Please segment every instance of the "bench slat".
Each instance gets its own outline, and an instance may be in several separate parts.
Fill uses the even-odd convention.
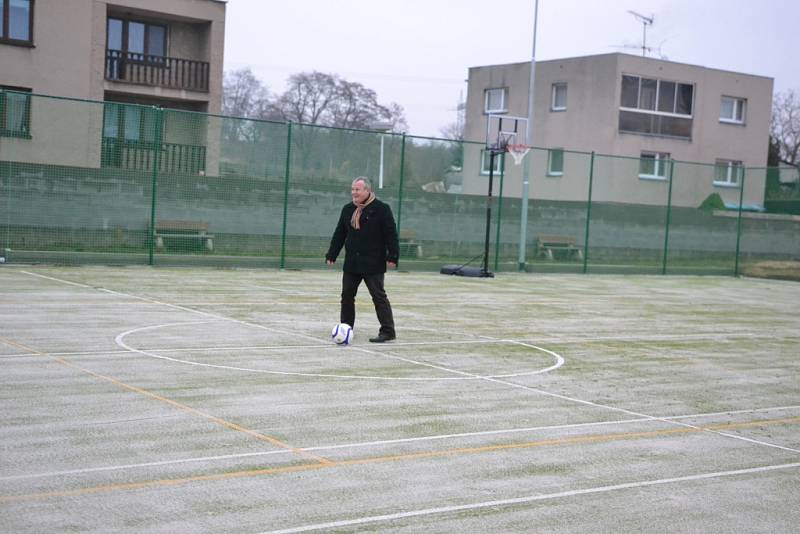
[[[174,220],[161,220],[156,222],[155,227],[156,231],[164,230],[185,231],[206,231],[210,228],[208,222],[196,221]]]
[[[157,232],[156,236],[160,237],[175,238],[195,238],[210,239],[216,237],[212,234],[200,233],[187,234],[175,233],[163,233]]]
[[[538,243],[543,246],[576,246],[576,238],[569,236],[547,235],[540,235],[537,239]]]
[[[537,252],[537,257],[544,257],[550,260],[555,259],[555,252],[562,254],[566,253],[569,258],[574,258],[579,260],[583,259],[583,252],[580,246],[576,245],[576,238],[571,236],[551,235],[539,235],[536,240]]]

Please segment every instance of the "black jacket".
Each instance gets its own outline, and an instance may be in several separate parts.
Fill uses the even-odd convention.
[[[326,256],[326,260],[335,261],[344,245],[345,257],[343,271],[362,274],[386,273],[386,261],[397,263],[399,256],[398,236],[392,212],[389,206],[377,198],[363,209],[360,220],[360,230],[351,227],[351,218],[356,208],[352,201],[343,207]]]

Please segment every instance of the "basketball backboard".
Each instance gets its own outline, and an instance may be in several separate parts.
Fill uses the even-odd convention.
[[[505,152],[507,145],[527,145],[527,118],[502,114],[488,114],[487,118],[486,141],[486,148],[498,152]]]

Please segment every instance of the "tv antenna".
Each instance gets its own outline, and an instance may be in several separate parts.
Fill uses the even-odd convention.
[[[642,22],[643,26],[643,36],[641,50],[642,48],[642,56],[644,57],[649,49],[646,45],[646,36],[647,26],[652,26],[654,22],[654,16],[647,17],[647,16],[641,14],[631,10],[628,10],[628,13],[632,14],[638,21]]]

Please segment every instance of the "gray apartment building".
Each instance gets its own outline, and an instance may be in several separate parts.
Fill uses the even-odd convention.
[[[223,71],[225,2],[213,0],[0,0],[0,88],[8,91],[0,93],[0,159],[37,163],[144,170],[153,162],[154,147],[160,146],[160,165],[175,171],[203,174],[216,164],[215,149],[207,140],[214,137],[213,127],[203,115],[161,112],[158,108],[209,113],[220,113]],[[31,97],[27,94],[110,102],[106,106],[77,102],[68,105],[55,99]]]
[[[771,78],[618,53],[536,62],[532,145],[546,150],[531,152],[531,198],[571,201],[586,201],[587,165],[575,165],[564,154],[572,150],[620,157],[605,159],[602,184],[593,193],[593,200],[651,205],[663,204],[667,196],[669,160],[696,162],[706,165],[675,165],[683,175],[680,180],[673,180],[672,205],[696,208],[709,194],[718,193],[727,204],[739,204],[741,182],[745,182],[742,204],[764,205],[764,173],[749,173],[746,180],[741,179],[744,167],[766,167],[773,87]],[[476,67],[469,69],[465,130],[466,140],[485,140],[488,114],[527,117],[530,62]],[[485,151],[474,145],[464,153],[463,193],[486,194],[489,159]],[[505,165],[504,195],[520,197],[522,171],[508,159]]]

